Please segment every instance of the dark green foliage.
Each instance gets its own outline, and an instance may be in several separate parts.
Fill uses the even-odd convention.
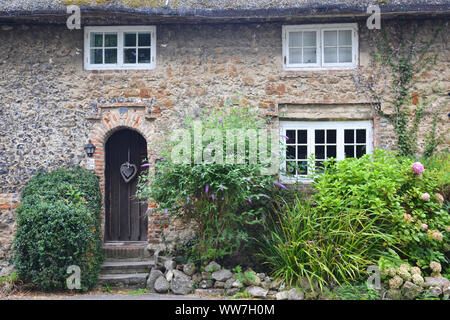
[[[29,282],[37,288],[43,290],[57,290],[66,289],[67,269],[70,265],[78,265],[81,270],[81,290],[91,289],[96,283],[102,261],[101,248],[101,196],[98,179],[95,175],[81,168],[61,169],[48,173],[40,173],[32,178],[22,192],[22,202],[17,211],[17,230],[14,241],[14,261],[19,277],[26,282]]]

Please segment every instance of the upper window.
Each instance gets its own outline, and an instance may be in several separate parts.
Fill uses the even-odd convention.
[[[280,133],[285,139],[284,151],[286,160],[282,166],[282,180],[286,182],[293,182],[298,179],[308,179],[308,175],[318,173],[322,170],[323,163],[326,159],[333,158],[339,160],[347,158],[359,158],[372,151],[372,121],[282,121],[280,124]],[[313,158],[314,164],[309,160]]]
[[[286,70],[309,70],[332,69],[346,69],[355,68],[358,63],[358,46],[357,23],[350,24],[335,24],[283,26],[283,65]]]
[[[119,69],[151,69],[155,68],[156,62],[156,28],[153,26],[137,26],[117,27],[85,27],[85,52],[84,56],[85,62],[85,69],[90,70]]]

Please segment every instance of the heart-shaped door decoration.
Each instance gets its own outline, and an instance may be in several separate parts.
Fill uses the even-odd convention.
[[[137,167],[133,164],[131,164],[128,162],[121,164],[120,171],[121,175],[125,182],[128,183],[136,176],[137,172]]]

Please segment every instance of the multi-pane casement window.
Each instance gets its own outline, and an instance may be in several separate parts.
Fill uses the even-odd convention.
[[[153,69],[156,65],[156,28],[153,26],[123,26],[117,27],[110,26],[106,27],[85,27],[85,33],[84,64],[86,70],[125,69]]]
[[[284,143],[283,150],[285,160],[281,169],[281,179],[285,182],[294,182],[297,180],[308,180],[308,175],[320,173],[323,163],[326,159],[333,158],[337,160],[342,160],[346,158],[360,157],[367,153],[371,153],[372,149],[372,121],[280,121],[280,133],[283,138]]]
[[[283,65],[286,70],[310,70],[333,69],[347,69],[356,68],[358,64],[358,35],[356,22],[349,24],[334,24],[312,25],[301,25],[283,26]]]

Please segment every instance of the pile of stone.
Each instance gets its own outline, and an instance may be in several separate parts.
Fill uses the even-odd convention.
[[[201,271],[196,268],[194,264],[190,263],[182,265],[178,265],[171,259],[164,259],[163,263],[158,263],[156,267],[152,269],[147,281],[147,288],[150,292],[165,293],[170,293],[180,295],[193,294],[205,296],[234,296],[240,292],[242,297],[249,297],[265,299],[292,300],[301,300],[305,297],[302,292],[295,288],[287,290],[281,281],[272,278],[263,273],[257,273],[250,269],[241,273],[233,272],[227,269],[223,268],[216,262],[211,262]]]

